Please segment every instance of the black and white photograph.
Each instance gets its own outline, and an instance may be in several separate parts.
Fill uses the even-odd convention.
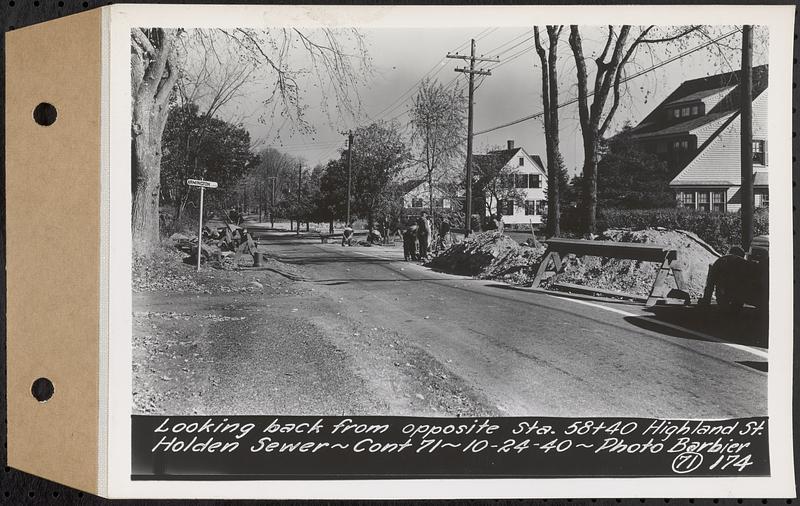
[[[757,26],[548,26],[472,30],[244,29],[134,29],[131,34],[133,109],[134,407],[140,414],[368,414],[420,416],[637,416],[677,418],[718,418],[766,415],[769,236],[769,146],[767,141],[768,33]],[[751,41],[747,62],[742,58],[742,41]]]
[[[517,24],[389,26],[338,22],[244,26],[138,25],[130,29],[132,362],[133,480],[383,477],[603,477],[770,476],[768,380],[774,368],[770,322],[770,209],[770,177],[789,182],[789,167],[780,164],[770,172],[770,27],[760,24],[661,24],[655,16],[648,24]]]

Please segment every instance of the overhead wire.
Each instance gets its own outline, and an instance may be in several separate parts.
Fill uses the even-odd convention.
[[[682,53],[679,53],[665,60],[624,78],[620,80],[620,83],[624,83],[648,73],[702,49],[731,36],[737,33],[736,29],[715,39],[708,41]],[[484,134],[521,123],[541,116],[545,113],[541,111],[536,113],[499,125],[473,133],[473,137]],[[576,103],[579,99],[576,97],[559,104],[555,107],[560,108]],[[593,96],[595,92],[589,92],[586,97]]]

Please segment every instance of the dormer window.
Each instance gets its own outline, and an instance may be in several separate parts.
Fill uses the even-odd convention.
[[[671,119],[676,119],[693,117],[702,114],[702,110],[700,105],[681,105],[668,109],[668,117]]]

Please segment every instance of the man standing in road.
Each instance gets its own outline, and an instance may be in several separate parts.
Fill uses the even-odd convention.
[[[427,260],[428,255],[429,243],[431,235],[431,229],[430,222],[428,219],[426,211],[423,211],[417,221],[418,228],[417,233],[419,245],[419,257],[422,261]]]

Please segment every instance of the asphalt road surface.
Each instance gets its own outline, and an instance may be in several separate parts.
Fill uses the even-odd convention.
[[[439,273],[402,259],[402,247],[343,247],[338,244],[321,244],[319,239],[298,239],[286,234],[274,233],[261,236],[263,248],[283,261],[304,266],[308,284],[340,301],[343,309],[368,325],[395,330],[407,344],[426,350],[447,371],[492,404],[499,414],[507,416],[632,416],[678,418],[716,418],[767,415],[767,355],[764,323],[750,311],[733,318],[711,309],[681,308],[648,313],[642,306],[560,296],[511,287],[504,284]]]

